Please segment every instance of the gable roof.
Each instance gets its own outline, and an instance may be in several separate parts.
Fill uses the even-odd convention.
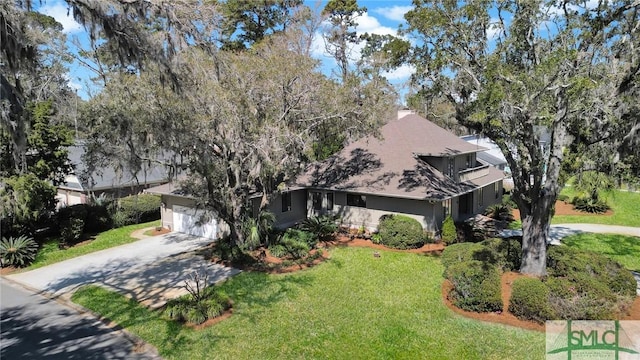
[[[466,142],[448,131],[417,115],[411,114],[388,123],[380,129],[381,138],[370,136],[357,141],[347,146],[343,150],[324,161],[311,164],[295,182],[295,187],[306,187],[345,191],[386,196],[434,200],[442,200],[471,191],[476,188],[498,181],[503,178],[502,172],[496,169],[489,169],[488,175],[463,183],[458,183],[442,173],[437,169],[419,158],[421,156],[444,157],[479,152],[487,149]]]

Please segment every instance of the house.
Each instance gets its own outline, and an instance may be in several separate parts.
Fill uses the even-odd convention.
[[[486,150],[477,153],[477,157],[478,161],[491,165],[503,171],[509,172],[508,164],[504,155],[498,145],[489,138],[474,134],[476,135],[470,135],[462,136],[461,139],[477,146],[487,148]]]
[[[343,225],[375,229],[381,216],[387,214],[403,214],[417,219],[427,231],[438,232],[446,216],[450,215],[456,220],[463,220],[482,211],[487,207],[501,201],[503,172],[491,166],[478,162],[477,154],[487,149],[471,144],[414,113],[400,112],[398,118],[381,127],[379,137],[371,136],[358,140],[324,161],[310,164],[298,178],[290,182],[270,204],[268,209],[275,214],[278,227],[288,227],[310,216],[328,214],[337,216]],[[210,233],[215,228],[219,233],[221,228],[214,218],[208,223],[195,221],[199,211],[193,208],[194,201],[180,192],[172,183],[147,191],[163,195],[162,226],[197,234]],[[192,229],[184,229],[188,224],[198,224]]]
[[[169,182],[169,175],[167,169],[162,166],[154,164],[147,166],[140,172],[134,175],[126,169],[118,170],[112,167],[104,167],[90,173],[82,159],[85,152],[84,144],[78,144],[69,147],[69,160],[74,168],[73,173],[65,175],[65,182],[58,186],[56,198],[58,202],[58,207],[74,205],[88,202],[91,196],[97,197],[104,196],[117,198],[139,193],[144,189]]]

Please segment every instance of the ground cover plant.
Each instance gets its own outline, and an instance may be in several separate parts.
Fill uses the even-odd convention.
[[[89,243],[64,249],[61,249],[59,245],[60,240],[55,238],[43,243],[34,261],[26,270],[30,270],[90,253],[139,240],[130,236],[133,231],[149,227],[161,225],[159,221],[153,221],[151,222],[127,226],[115,229],[108,230],[97,235]]]
[[[370,248],[341,247],[332,249],[330,260],[310,269],[290,274],[272,275],[256,272],[244,272],[223,283],[220,288],[234,300],[234,315],[213,326],[198,330],[185,327],[120,295],[98,287],[86,287],[73,294],[74,301],[114,321],[157,347],[162,357],[168,359],[252,359],[326,358],[331,359],[414,358],[463,359],[539,359],[544,357],[544,333],[513,328],[468,319],[455,314],[442,303],[441,290],[443,268],[437,258],[380,250],[380,257],[374,257]]]

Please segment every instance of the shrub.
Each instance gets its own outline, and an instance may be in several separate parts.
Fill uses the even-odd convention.
[[[402,215],[392,215],[381,217],[378,231],[382,244],[389,247],[399,249],[403,249],[418,248],[424,245],[425,238],[423,229],[420,223],[416,220],[410,217]]]
[[[581,197],[575,197],[572,202],[574,209],[584,212],[593,213],[604,213],[611,208],[605,201],[598,199],[587,198]]]
[[[269,251],[271,255],[278,258],[282,258],[286,256],[287,252],[286,248],[282,245],[278,244],[275,244],[268,247]]]
[[[107,203],[103,202],[99,204],[87,204],[86,209],[87,213],[85,221],[85,226],[84,231],[88,233],[96,233],[104,231],[113,228],[113,220],[108,208],[109,206]]]
[[[32,238],[24,236],[4,238],[0,241],[0,258],[2,261],[2,266],[8,266],[21,267],[28,266],[35,259],[38,249],[38,245]]]
[[[284,247],[286,254],[295,259],[299,259],[304,257],[309,254],[310,248],[308,244],[303,240],[296,239],[287,237],[283,237],[280,243],[281,246]]]
[[[460,243],[458,244],[454,244],[446,247],[443,252],[441,256],[441,261],[445,269],[445,274],[448,268],[453,265],[462,262],[466,262],[474,259],[473,255],[476,251],[481,250],[484,248],[481,244],[475,243]]]
[[[453,219],[449,214],[444,221],[442,227],[442,241],[447,245],[455,243],[457,240],[457,230]]]
[[[61,240],[64,245],[72,245],[77,243],[81,239],[83,232],[85,224],[84,220],[80,218],[70,218],[61,225],[60,232]]]
[[[453,288],[449,295],[452,302],[461,309],[478,312],[488,312],[501,310],[503,306],[501,296],[501,289],[500,274],[497,268],[479,261],[471,260],[451,265],[447,270],[447,278],[452,283]]]
[[[334,235],[338,228],[333,217],[324,215],[325,216],[313,216],[306,219],[300,224],[300,229],[307,232],[313,234],[315,238],[319,241],[328,241],[332,239]]]
[[[556,317],[550,305],[549,300],[550,293],[549,289],[540,279],[532,278],[517,278],[512,285],[512,290],[509,307],[509,311],[520,319],[531,320],[541,323],[547,320],[553,319]]]
[[[114,227],[120,227],[128,225],[152,221],[160,219],[160,210],[161,200],[159,196],[151,194],[139,194],[119,199],[115,212],[113,216]]]
[[[560,201],[566,203],[564,204],[571,202],[568,200],[570,200],[569,196],[564,194],[561,194],[557,196],[557,201]]]
[[[164,312],[170,319],[183,322],[187,322],[193,324],[200,324],[208,320],[221,315],[226,310],[230,308],[230,300],[228,296],[212,287],[209,287],[204,290],[205,293],[202,299],[197,299],[191,294],[184,295],[176,299],[172,299],[167,302]]]
[[[584,251],[564,246],[555,246],[548,249],[547,269],[549,276],[545,282],[551,291],[550,303],[557,316],[562,319],[609,319],[624,311],[636,293],[637,284],[631,273],[616,262],[602,255]]]
[[[519,269],[521,262],[522,248],[520,242],[514,239],[509,239],[494,238],[485,240],[480,243],[488,248],[496,254],[495,259],[496,260],[495,264],[499,266],[504,271],[515,271]]]
[[[515,220],[512,212],[512,208],[508,205],[504,204],[494,204],[485,209],[484,214],[489,217],[495,220],[500,221],[511,222]]]

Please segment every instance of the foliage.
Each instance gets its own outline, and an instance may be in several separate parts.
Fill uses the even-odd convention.
[[[297,229],[289,228],[278,239],[274,245],[269,248],[272,255],[278,257],[284,257],[288,256],[294,259],[299,259],[308,255],[311,248],[315,246],[317,240],[312,233]]]
[[[455,111],[456,121],[492,139],[505,155],[514,179],[513,199],[518,205],[523,225],[524,254],[521,269],[525,273],[541,276],[545,272],[546,230],[551,218],[554,204],[567,176],[564,171],[574,171],[571,166],[592,144],[605,143],[615,152],[637,142],[637,132],[640,127],[636,117],[638,90],[636,49],[640,43],[636,14],[640,6],[623,0],[608,1],[607,6],[587,7],[580,1],[556,2],[532,1],[528,2],[419,0],[405,16],[408,26],[404,32],[416,38],[408,60],[416,69],[413,81],[428,104],[445,98]],[[553,23],[554,31],[540,30]],[[495,18],[510,20],[494,22]]]
[[[271,211],[262,210],[259,213],[257,218],[246,218],[243,225],[245,234],[244,239],[244,243],[240,245],[244,250],[253,250],[262,244],[268,244],[269,236],[270,233],[273,229],[273,225],[276,220],[275,216]]]
[[[67,245],[67,246],[75,244],[80,240],[84,231],[85,222],[82,218],[78,218],[72,217],[64,223],[60,225],[60,229],[61,245]]]
[[[578,194],[577,198],[592,200],[591,203],[596,203],[600,202],[602,192],[610,192],[614,187],[613,183],[609,176],[601,172],[595,171],[584,171],[577,174],[574,178],[573,185]]]
[[[603,200],[599,199],[594,199],[590,197],[575,197],[572,202],[574,209],[584,212],[598,214],[602,214],[609,210],[610,206]]]
[[[334,217],[326,215],[320,216],[313,216],[309,217],[302,221],[300,225],[300,229],[307,232],[311,233],[319,241],[328,241],[332,240],[338,228]]]
[[[498,221],[511,222],[515,220],[515,219],[512,213],[512,209],[509,205],[503,204],[493,204],[485,209],[484,214],[489,217],[493,219]]]
[[[425,239],[425,235],[421,224],[416,220],[407,216],[393,214],[395,215],[383,215],[380,220],[378,230],[382,244],[389,247],[399,249],[405,249],[418,248],[424,245]]]
[[[20,236],[18,237],[13,237],[5,238],[4,236],[0,242],[0,257],[2,266],[26,267],[35,259],[38,249],[38,245],[32,238],[25,236]]]
[[[452,284],[453,288],[449,294],[452,303],[461,309],[478,312],[489,312],[502,310],[501,287],[500,274],[496,267],[474,260],[457,263],[449,266],[446,272],[447,278]]]
[[[346,84],[349,71],[349,47],[360,42],[356,30],[358,17],[365,13],[367,9],[358,5],[356,0],[329,0],[322,12],[327,19],[331,26],[326,29],[324,35],[327,52],[334,57],[339,66],[342,82]]]
[[[3,230],[3,234],[10,236],[18,236],[18,234],[25,234],[34,235],[37,228],[49,218],[55,209],[55,198],[56,192],[54,187],[46,180],[39,179],[33,174],[26,174],[19,176],[15,176],[3,179],[3,185],[0,189],[0,201],[2,206],[0,206],[1,224]]]
[[[560,224],[567,223],[591,223],[598,224],[619,225],[636,227],[640,227],[640,210],[637,205],[640,201],[640,193],[618,190],[614,190],[607,199],[612,209],[613,214],[604,216],[594,216],[589,214],[581,215],[554,215],[552,223]],[[572,198],[576,195],[572,188],[565,188],[562,192]]]
[[[482,262],[488,266],[492,266],[504,271],[509,271],[516,270],[520,264],[521,248],[519,241],[511,239],[503,239],[496,238],[483,241],[479,243],[464,243],[454,244],[446,247],[441,256],[441,260],[446,270],[456,263],[472,261],[473,260]]]
[[[87,215],[85,221],[85,226],[84,231],[87,233],[96,233],[110,229],[113,225],[112,215],[109,209],[111,206],[111,204],[107,202],[105,203],[95,203],[85,204]]]
[[[509,301],[509,311],[517,317],[526,320],[531,320],[542,323],[548,320],[555,319],[555,315],[549,303],[550,291],[548,287],[539,279],[535,278],[528,278],[524,277],[513,280],[511,297]]]
[[[209,319],[217,317],[230,307],[230,301],[229,297],[215,286],[208,286],[208,277],[206,273],[196,273],[190,275],[189,279],[185,281],[185,287],[189,293],[178,298],[169,300],[166,305],[164,312],[170,319],[193,324],[200,324]]]
[[[551,306],[557,316],[562,319],[609,319],[617,316],[625,310],[636,294],[637,283],[631,273],[616,262],[596,253],[582,251],[564,246],[551,247],[548,253],[549,274],[546,283],[550,290],[550,300]]]
[[[113,223],[116,228],[128,225],[137,224],[143,222],[147,222],[160,219],[160,207],[161,203],[160,196],[151,194],[138,194],[119,199],[117,205],[113,219]]]
[[[453,243],[457,242],[457,236],[458,236],[456,227],[452,217],[449,215],[444,221],[442,227],[442,238],[443,242],[447,245],[453,244]]]
[[[243,272],[229,279],[219,286],[233,299],[234,315],[216,325],[195,331],[167,319],[158,313],[118,293],[94,286],[83,287],[73,294],[73,301],[113,321],[157,348],[163,359],[196,359],[206,354],[235,359],[318,358],[351,358],[376,359],[383,355],[387,358],[446,359],[529,359],[538,357],[545,352],[545,332],[527,330],[465,318],[449,310],[442,301],[442,278],[435,275],[443,272],[438,259],[399,252],[381,251],[381,258],[374,258],[367,248],[345,247],[332,249],[331,260],[307,270],[283,275],[270,275],[258,272]],[[328,339],[322,346],[308,339]]]

